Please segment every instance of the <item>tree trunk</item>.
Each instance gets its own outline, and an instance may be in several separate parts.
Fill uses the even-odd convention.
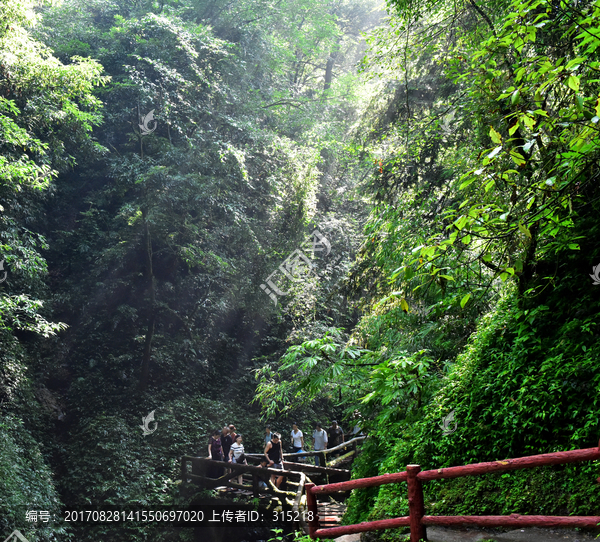
[[[333,76],[333,69],[334,65],[339,53],[340,40],[338,39],[337,43],[333,47],[327,60],[325,70],[324,91],[327,91],[330,87],[332,82]]]
[[[335,61],[333,54],[329,56],[326,64],[325,73],[324,89],[325,91],[329,89],[331,85],[333,74],[333,68]]]
[[[149,311],[148,324],[145,341],[141,367],[141,373],[139,386],[142,391],[147,387],[149,381],[150,371],[151,349],[155,326],[155,321],[156,317],[155,310],[155,281],[153,273],[152,258],[152,248],[151,237],[147,220],[147,212],[143,210],[144,226],[144,233],[147,259],[146,264],[147,275],[150,298],[149,301]]]

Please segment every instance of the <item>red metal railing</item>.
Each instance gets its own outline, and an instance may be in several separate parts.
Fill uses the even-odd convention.
[[[550,527],[594,527],[600,523],[600,516],[522,516],[515,514],[508,516],[425,516],[422,482],[432,480],[453,478],[551,465],[587,461],[600,459],[600,441],[599,446],[594,448],[544,454],[519,458],[425,471],[421,471],[419,465],[408,465],[404,472],[319,486],[312,484],[306,484],[307,505],[312,518],[308,523],[310,538],[335,538],[343,535],[404,526],[410,526],[410,542],[417,542],[426,539],[425,527],[429,525],[454,526],[464,524],[489,527],[521,527],[525,526]],[[409,516],[324,529],[320,529],[317,507],[317,496],[352,489],[372,487],[406,481],[408,485]]]

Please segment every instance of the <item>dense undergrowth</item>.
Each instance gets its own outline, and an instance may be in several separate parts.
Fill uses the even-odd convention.
[[[11,0],[0,4],[0,417],[0,539],[17,527],[29,540],[188,540],[190,532],[153,524],[89,525],[59,520],[64,511],[114,507],[136,511],[188,505],[179,499],[179,459],[186,454],[206,456],[209,433],[231,423],[243,434],[247,452],[262,452],[265,420],[254,398],[254,370],[266,360],[280,357],[289,334],[326,312],[329,323],[344,324],[354,319],[335,284],[349,267],[368,210],[353,189],[372,163],[345,148],[349,124],[359,118],[369,88],[359,88],[355,66],[366,46],[360,32],[380,23],[383,13],[373,2],[256,1],[152,0],[66,0],[62,2]],[[309,250],[310,260],[321,265],[322,275],[279,287],[291,291],[275,305],[260,287],[291,253],[308,243],[317,228],[334,250],[328,262]],[[294,419],[303,427],[339,413],[326,398],[271,421],[274,431],[288,432]],[[53,521],[26,521],[25,511],[49,511]],[[154,411],[155,432],[142,433],[143,418]]]
[[[437,389],[417,420],[412,423],[399,423],[374,430],[373,440],[355,465],[354,477],[360,477],[404,470],[407,464],[419,464],[423,470],[542,453],[598,446],[600,431],[599,372],[597,360],[600,343],[598,324],[598,292],[587,278],[588,262],[600,257],[593,235],[598,229],[594,219],[595,211],[590,209],[587,221],[591,235],[582,243],[583,259],[579,254],[557,258],[554,279],[540,294],[529,299],[521,298],[515,288],[507,289],[492,311],[482,317],[466,348],[458,356],[448,375],[439,381]],[[494,515],[514,513],[544,515],[594,515],[600,508],[596,487],[600,464],[596,461],[428,483],[424,485],[427,513],[442,515]],[[355,493],[351,498],[345,521],[349,523],[395,517],[409,513],[405,484]],[[445,437],[440,430],[443,417],[455,410],[457,430]],[[397,540],[400,533],[389,531],[381,539]]]

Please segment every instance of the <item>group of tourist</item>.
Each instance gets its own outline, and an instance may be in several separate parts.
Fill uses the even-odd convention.
[[[335,419],[327,430],[323,429],[319,422],[316,423],[312,435],[312,446],[314,451],[321,451],[333,448],[345,442],[344,432]],[[298,453],[307,451],[303,433],[298,427],[298,425],[295,421],[292,425],[291,438],[292,453]],[[271,433],[271,429],[268,425],[265,430],[265,444],[267,448],[275,433]],[[315,456],[315,464],[319,467],[319,456]],[[265,454],[268,452],[265,447]],[[280,441],[280,435],[277,440]],[[293,460],[297,461],[297,457]]]
[[[242,435],[236,433],[235,426],[232,424],[228,426],[224,426],[221,432],[217,430],[213,431],[211,438],[208,445],[208,458],[210,459],[234,463],[245,463],[244,447],[242,443],[243,439]]]
[[[236,433],[235,425],[231,424],[222,428],[221,432],[214,430],[208,444],[208,458],[218,461],[222,461],[229,463],[247,464],[243,443],[243,435]],[[222,469],[213,469],[209,476],[214,477],[219,477]],[[242,476],[238,476],[238,482],[242,484]]]
[[[247,464],[243,443],[243,435],[236,433],[235,425],[231,424],[223,427],[222,431],[214,430],[208,444],[208,459],[229,463]],[[312,446],[314,451],[322,451],[333,448],[345,442],[344,432],[334,419],[328,430],[323,429],[320,423],[316,422],[312,436]],[[261,466],[284,470],[283,463],[283,446],[280,433],[272,432],[270,426],[266,426],[264,442],[264,458],[261,462]],[[292,425],[291,438],[292,453],[298,453],[307,451],[303,433],[295,421]],[[207,476],[215,478],[221,476],[223,469],[213,467]],[[279,487],[284,479],[284,475],[271,477],[273,484]],[[315,456],[315,465],[320,466],[319,456]],[[238,483],[242,484],[241,474],[238,478]]]

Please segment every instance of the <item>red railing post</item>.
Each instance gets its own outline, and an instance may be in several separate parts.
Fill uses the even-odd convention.
[[[408,465],[406,469],[408,476],[407,480],[408,488],[409,511],[410,525],[410,542],[418,542],[421,540],[427,540],[425,528],[422,522],[422,518],[425,512],[422,484],[417,475],[421,470],[419,465]]]
[[[306,483],[305,488],[306,496],[308,512],[309,512],[308,520],[309,536],[313,539],[315,539],[315,533],[319,528],[318,510],[316,496],[310,490],[316,485],[313,483]]]
[[[598,446],[598,450],[600,453],[600,442],[599,440]],[[600,483],[600,477],[598,477],[597,482],[599,485]]]

